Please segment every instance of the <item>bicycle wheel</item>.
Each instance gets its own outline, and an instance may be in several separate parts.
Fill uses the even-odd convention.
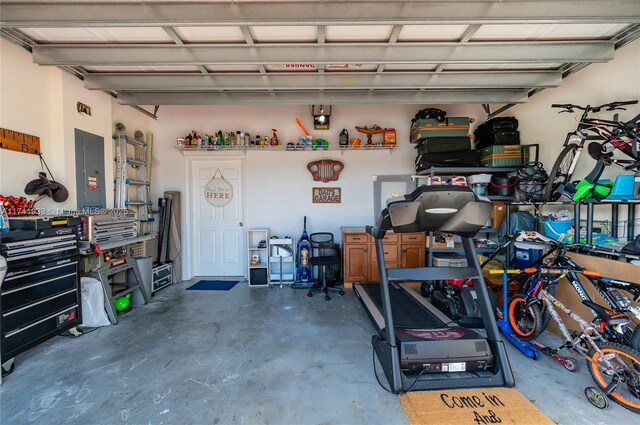
[[[540,311],[541,318],[540,321],[540,334],[547,328],[549,324],[551,319],[551,315],[547,308],[546,309],[546,304],[542,303],[537,306]],[[519,293],[528,294],[530,290],[530,287],[534,279],[534,276],[531,276],[521,284]],[[546,292],[555,298],[555,293],[556,285],[552,284],[548,284],[546,288]]]
[[[570,168],[575,156],[578,145],[573,143],[570,143],[562,149],[549,174],[548,180],[545,188],[544,199],[546,201],[553,201],[552,197],[555,189],[558,185],[566,182],[570,180],[571,176],[569,173]]]
[[[508,300],[508,307],[507,314],[509,323],[515,335],[520,338],[526,340],[535,339],[543,330],[541,326],[540,308],[535,304],[527,305],[529,300],[527,296],[522,294],[516,294]]]
[[[640,353],[624,345],[615,343],[607,343],[599,346],[599,348],[606,359],[611,362],[615,370],[610,370],[603,362],[600,353],[594,350],[590,351],[587,361],[587,366],[592,377],[599,387],[604,390],[613,381],[615,376],[619,379],[618,383],[608,395],[610,399],[623,407],[636,413],[640,413],[640,373],[636,369],[640,363]]]

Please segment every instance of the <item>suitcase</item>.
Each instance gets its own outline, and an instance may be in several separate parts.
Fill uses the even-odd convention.
[[[417,156],[415,162],[415,170],[418,172],[434,167],[479,167],[480,159],[478,152],[475,150],[467,150],[462,151],[439,153],[428,153]]]
[[[480,153],[481,166],[492,167],[516,167],[521,165],[521,164],[529,162],[530,150],[530,145],[521,146],[519,145],[497,145],[484,148],[478,152]]]
[[[410,143],[418,143],[428,138],[439,137],[466,137],[469,133],[469,125],[473,120],[468,117],[447,117],[443,123],[434,118],[416,120],[411,127]]]
[[[436,153],[451,152],[467,150],[471,150],[471,143],[469,138],[467,136],[463,137],[434,137],[425,139],[416,146],[418,155],[429,153]]]
[[[476,148],[480,149],[496,145],[503,145],[508,144],[510,145],[519,144],[519,134],[517,130],[518,126],[518,120],[513,117],[502,117],[500,118],[494,118],[478,126],[474,133],[476,142]]]

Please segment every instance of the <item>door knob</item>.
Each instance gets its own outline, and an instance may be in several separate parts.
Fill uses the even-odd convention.
[[[242,227],[243,225],[243,223],[241,222],[239,222],[239,227]]]

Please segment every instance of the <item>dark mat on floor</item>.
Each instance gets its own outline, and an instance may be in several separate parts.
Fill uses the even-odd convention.
[[[189,287],[185,289],[190,290],[208,290],[227,291],[233,288],[240,281],[233,281],[211,280],[201,280]]]

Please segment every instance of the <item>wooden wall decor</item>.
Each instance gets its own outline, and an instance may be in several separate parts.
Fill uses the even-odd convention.
[[[312,187],[312,203],[341,203],[341,187]]]
[[[40,139],[39,137],[23,133],[2,128],[0,128],[0,148],[21,152],[38,155],[41,153],[40,148]]]
[[[344,165],[341,161],[329,159],[323,159],[310,162],[307,164],[307,168],[312,175],[314,181],[320,181],[324,182],[337,181],[341,172],[344,168]]]

